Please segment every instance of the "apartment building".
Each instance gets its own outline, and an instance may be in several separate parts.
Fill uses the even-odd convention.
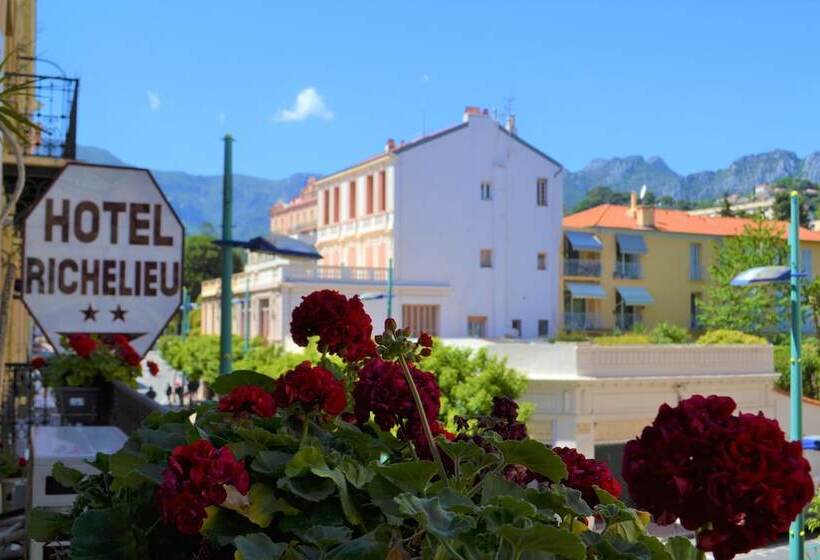
[[[264,290],[269,313],[258,317],[276,324],[262,326],[253,321],[249,333],[286,343],[290,313],[302,296],[315,289],[332,288],[348,295],[361,294],[378,330],[391,305],[391,316],[414,332],[425,331],[443,337],[547,337],[556,334],[558,315],[563,169],[560,164],[519,137],[512,118],[503,126],[484,110],[468,106],[460,123],[409,143],[388,140],[382,152],[315,181],[317,227],[314,246],[323,258],[318,262],[275,259],[249,266],[250,278],[239,282],[235,289],[247,282],[251,295]],[[216,298],[218,286],[207,282],[203,287],[203,300]],[[387,299],[389,282],[393,298]]]
[[[709,284],[709,270],[715,261],[720,240],[726,237],[740,235],[751,219],[695,216],[684,211],[668,210],[639,205],[633,192],[630,206],[605,204],[563,218],[563,259],[561,307],[564,331],[601,331],[615,329],[628,330],[638,323],[651,327],[662,321],[669,322],[695,330],[699,328],[697,308]],[[820,262],[820,233],[801,228],[801,261],[803,269],[810,277],[814,275],[813,262]],[[779,221],[778,226],[785,232],[786,224]]]
[[[293,199],[287,202],[279,201],[272,206],[269,212],[270,224],[270,233],[280,235],[296,235],[311,241],[315,235],[317,223],[316,177],[309,177],[300,193]]]

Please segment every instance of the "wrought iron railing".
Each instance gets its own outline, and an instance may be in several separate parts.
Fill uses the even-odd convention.
[[[617,262],[615,268],[614,275],[616,278],[635,279],[641,278],[641,267],[639,262]]]
[[[616,326],[622,331],[630,331],[638,325],[642,324],[642,318],[640,313],[634,312],[629,313],[616,313]]]
[[[65,77],[15,73],[7,73],[10,85],[28,84],[29,95],[23,95],[17,109],[39,126],[41,130],[31,132],[26,147],[27,155],[57,158],[76,159],[77,112],[79,80]]]

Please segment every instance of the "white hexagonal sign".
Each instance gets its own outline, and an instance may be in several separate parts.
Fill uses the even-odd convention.
[[[52,344],[59,350],[61,336],[77,333],[127,336],[141,357],[145,355],[180,305],[182,295],[184,230],[182,224],[148,170],[69,163],[25,218],[22,285],[23,301]]]

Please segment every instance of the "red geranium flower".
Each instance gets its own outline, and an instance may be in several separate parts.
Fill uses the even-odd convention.
[[[787,530],[791,521],[813,497],[813,483],[799,442],[788,442],[776,421],[765,418],[762,414],[731,415],[736,405],[732,398],[696,395],[673,407],[663,404],[653,424],[645,428],[640,437],[627,443],[624,455],[623,474],[632,496],[640,507],[652,513],[658,523],[667,524],[679,519],[685,528],[697,531],[697,545],[700,550],[713,552],[716,560],[727,560],[738,554],[770,543]]]
[[[90,336],[86,334],[73,334],[68,337],[68,341],[70,346],[78,356],[85,358],[89,358],[96,349],[97,347],[97,342]]]
[[[344,384],[335,378],[332,373],[321,367],[313,367],[310,362],[305,361],[279,379],[274,394],[274,399],[277,406],[283,409],[299,402],[306,411],[318,408],[331,415],[339,415],[347,405],[347,399]]]
[[[19,458],[18,459],[18,465],[21,469],[22,468],[26,467],[27,463],[27,461],[25,458],[21,457]]]
[[[276,406],[272,395],[260,387],[256,386],[248,385],[235,387],[231,392],[220,399],[218,406],[219,412],[231,412],[237,415],[249,414],[254,414],[261,417],[270,417],[274,415],[276,411]]]
[[[151,360],[147,361],[147,365],[149,372],[152,376],[157,376],[159,372],[159,367],[157,363]]]
[[[294,341],[301,346],[307,346],[309,337],[319,336],[318,349],[322,352],[336,353],[350,363],[375,355],[375,345],[372,339],[372,323],[357,295],[349,299],[337,291],[329,290],[320,290],[305,296],[300,304],[293,311],[291,325],[291,334]]]
[[[116,351],[122,360],[132,367],[137,367],[140,365],[141,359],[139,355],[129,342],[128,338],[122,335],[114,335],[113,342],[116,348]]]
[[[241,494],[246,495],[250,487],[250,478],[244,464],[237,460],[231,451],[226,447],[217,449],[208,440],[199,440],[191,444],[176,447],[168,460],[168,465],[163,474],[163,483],[157,488],[156,497],[163,521],[168,524],[174,524],[181,533],[188,534],[196,534],[200,529],[205,516],[205,507],[222,504],[227,496],[225,485],[231,485]]]
[[[581,491],[583,498],[592,508],[600,502],[592,486],[596,485],[616,498],[620,497],[622,489],[620,483],[615,479],[613,474],[605,463],[593,459],[589,459],[575,449],[564,447],[556,447],[552,450],[560,456],[567,468],[568,475],[564,485]]]
[[[43,368],[46,364],[46,362],[44,358],[38,356],[34,358],[31,362],[31,367],[38,370]]]

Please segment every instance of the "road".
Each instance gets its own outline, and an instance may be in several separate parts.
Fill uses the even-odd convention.
[[[155,400],[160,404],[168,404],[168,400],[166,392],[168,386],[174,386],[175,380],[181,382],[181,375],[159,356],[159,352],[153,350],[148,352],[143,363],[143,374],[137,381],[143,386],[153,388],[156,395]],[[148,361],[154,361],[159,367],[159,373],[155,376],[151,376],[146,365]]]

